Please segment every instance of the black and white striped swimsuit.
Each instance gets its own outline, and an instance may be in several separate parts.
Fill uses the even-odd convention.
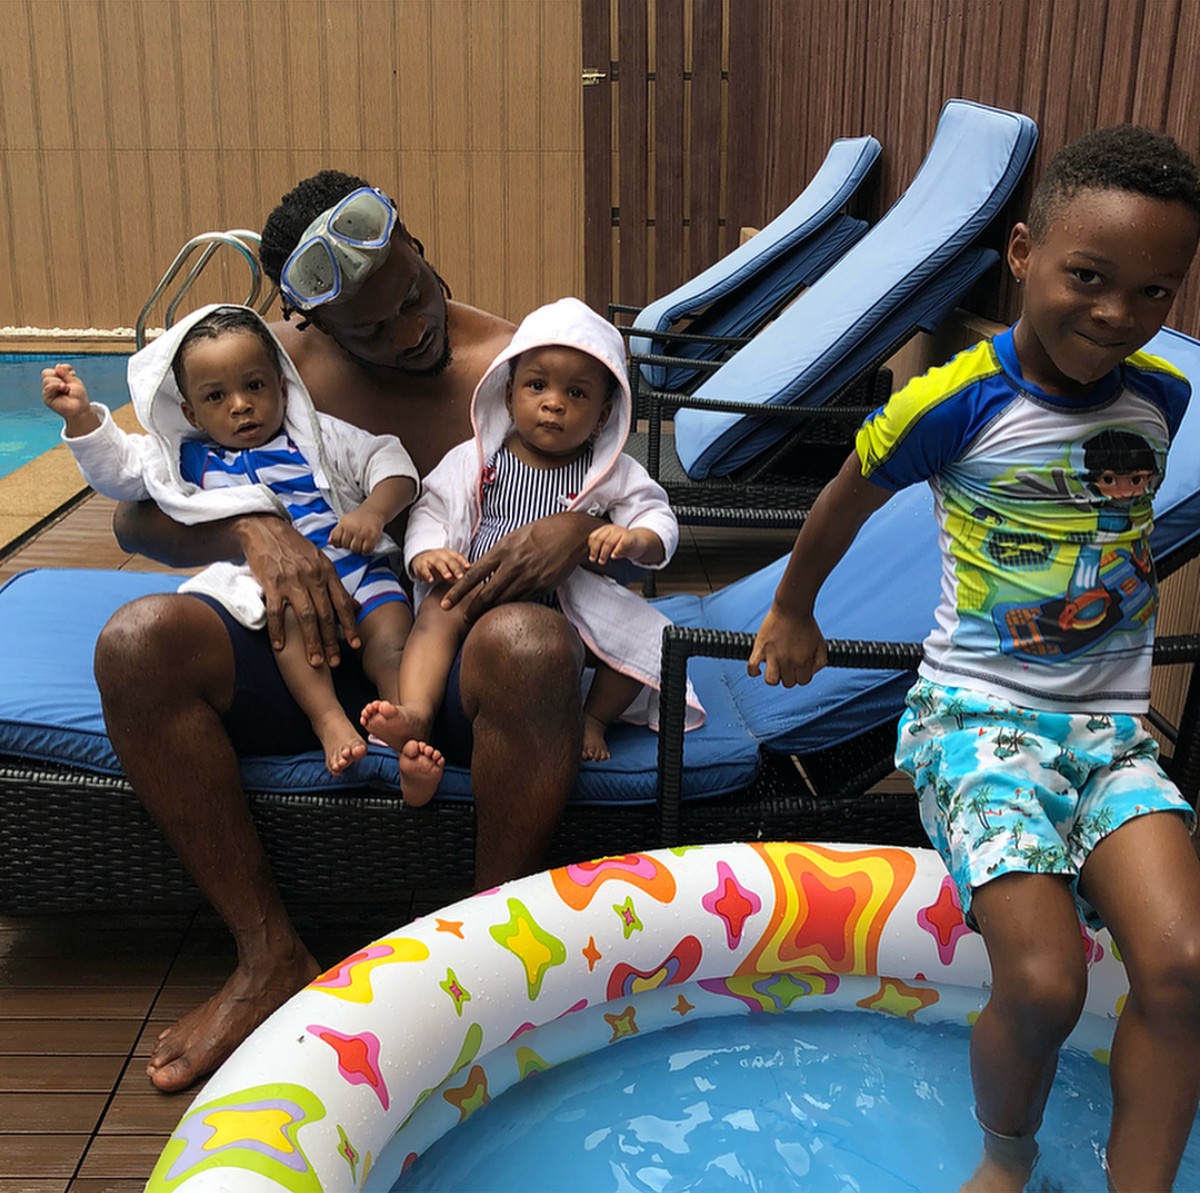
[[[574,462],[555,468],[542,469],[532,467],[518,459],[502,445],[486,464],[481,485],[481,520],[470,544],[469,561],[473,563],[509,533],[535,520],[563,511],[582,488],[592,463],[592,452],[590,445]],[[551,594],[542,602],[557,608],[557,599]]]

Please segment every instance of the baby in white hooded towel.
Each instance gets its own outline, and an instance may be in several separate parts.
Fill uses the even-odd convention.
[[[620,332],[576,298],[565,298],[531,312],[481,380],[472,399],[473,438],[453,448],[426,479],[424,492],[411,513],[405,540],[405,560],[415,583],[416,621],[400,670],[401,703],[374,701],[363,712],[363,726],[399,751],[401,787],[407,803],[420,804],[433,797],[444,766],[441,754],[426,741],[467,628],[459,607],[442,607],[442,592],[506,534],[536,519],[569,509],[606,519],[588,538],[591,564],[622,558],[655,568],[666,565],[678,544],[678,524],[663,489],[623,450],[631,420],[631,399]],[[581,565],[547,599],[577,630],[596,670],[583,707],[582,757],[587,761],[609,758],[606,728],[619,719],[657,727],[663,615],[624,586]],[[686,728],[700,725],[705,715],[689,685]]]
[[[248,307],[211,306],[192,313],[130,359],[128,377],[135,410],[148,435],[128,435],[118,428],[104,405],[91,402],[81,378],[65,363],[43,371],[43,401],[64,419],[63,437],[90,486],[115,500],[154,500],[169,516],[187,525],[247,514],[269,514],[288,518],[331,562],[346,589],[359,603],[358,637],[348,644],[363,651],[363,669],[382,696],[397,699],[400,658],[413,620],[409,601],[386,556],[399,550],[383,528],[415,499],[420,481],[411,458],[395,437],[372,435],[316,411],[293,363],[259,315]],[[338,774],[366,754],[366,742],[338,702],[328,666],[308,658],[296,616],[289,606],[284,613],[284,643],[276,658],[288,688],[311,721],[331,773]],[[263,591],[244,565],[218,562],[182,584],[180,591],[212,598],[249,629],[266,624]]]

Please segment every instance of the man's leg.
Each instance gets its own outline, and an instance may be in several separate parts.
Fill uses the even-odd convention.
[[[247,807],[236,756],[220,717],[234,698],[235,666],[229,638],[221,618],[199,598],[172,595],[146,597],[118,610],[101,633],[96,649],[95,670],[109,735],[129,781],[194,880],[234,935],[238,953],[238,966],[221,991],[159,1036],[146,1071],[155,1085],[164,1090],[182,1089],[213,1070],[262,1020],[319,972],[319,967],[298,936],[283,905]]]
[[[471,771],[477,818],[475,887],[482,890],[537,869],[577,776],[582,746],[582,722],[579,689],[584,653],[578,634],[562,615],[544,606],[518,602],[488,611],[471,629],[463,646],[460,683],[463,710],[474,732]]]
[[[1113,1045],[1110,1071],[1114,1108],[1106,1159],[1112,1185],[1116,1190],[1170,1189],[1193,1123],[1200,1094],[1200,868],[1182,815],[1157,811],[1127,822],[1099,842],[1081,870],[1080,891],[1101,915],[1117,943],[1130,980],[1130,993],[1119,1019]]]

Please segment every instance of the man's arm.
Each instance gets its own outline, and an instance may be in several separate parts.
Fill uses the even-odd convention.
[[[769,610],[757,634],[747,667],[749,675],[757,676],[765,663],[765,681],[772,686],[781,683],[786,687],[807,683],[827,662],[824,638],[813,614],[816,598],[829,574],[845,554],[868,517],[887,502],[892,494],[862,476],[858,454],[852,451],[835,478],[820,493],[803,524]]]
[[[541,597],[554,590],[576,568],[588,560],[588,536],[604,523],[601,519],[577,512],[563,512],[544,517],[511,532],[471,566],[448,590],[442,600],[442,608],[452,608],[470,595],[463,608],[465,620],[473,621],[493,607],[505,603]]]
[[[121,548],[178,568],[201,566],[223,560],[244,561],[263,589],[268,631],[274,649],[282,649],[285,640],[284,609],[291,606],[299,622],[308,657],[315,667],[323,662],[335,667],[340,660],[339,625],[348,644],[358,648],[357,605],[345,590],[330,560],[283,518],[267,515],[247,515],[188,527],[173,521],[151,502],[119,504],[114,517],[114,531]]]

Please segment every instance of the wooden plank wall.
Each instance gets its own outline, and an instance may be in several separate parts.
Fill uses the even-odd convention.
[[[47,327],[129,326],[179,247],[197,231],[260,227],[267,212],[297,180],[327,166],[362,176],[397,198],[400,211],[458,297],[515,319],[540,302],[582,289],[582,132],[579,71],[580,11],[577,0],[0,0],[0,325]],[[224,298],[245,293],[244,269],[214,286]]]
[[[812,175],[833,137],[871,133],[880,139],[885,151],[867,214],[877,217],[902,191],[922,161],[945,99],[961,97],[1025,112],[1039,122],[1039,149],[1009,216],[1018,219],[1042,165],[1059,147],[1092,128],[1130,121],[1168,132],[1193,154],[1200,153],[1200,57],[1200,0],[804,0],[738,0],[739,19],[730,26],[730,100],[748,110],[737,124],[753,120],[757,136],[729,138],[729,178],[754,177],[759,182],[743,189],[731,185],[725,218],[728,225],[759,225],[787,204]],[[1200,283],[1194,270],[1171,316],[1172,324],[1192,334],[1200,334]],[[992,285],[974,297],[977,313],[1007,322],[1017,315],[1012,287]]]

